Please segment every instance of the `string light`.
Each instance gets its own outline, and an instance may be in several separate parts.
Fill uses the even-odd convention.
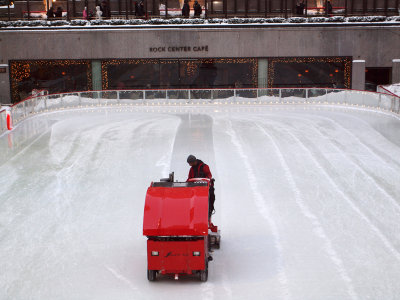
[[[187,78],[192,78],[199,72],[201,65],[206,64],[212,65],[213,64],[249,64],[248,72],[243,75],[249,77],[246,84],[255,89],[258,85],[258,60],[254,58],[212,58],[208,59],[121,59],[103,60],[101,65],[102,75],[102,89],[107,91],[110,87],[111,72],[110,66],[133,65],[133,66],[140,65],[160,65],[158,66],[167,65],[176,65],[182,67],[179,71],[181,80],[183,81]],[[184,85],[181,81],[181,86]]]
[[[87,83],[86,90],[92,90],[92,77],[91,60],[15,60],[10,62],[11,88],[11,95],[14,102],[20,100],[19,96],[22,91],[22,87],[21,82],[27,79],[31,78],[32,74],[35,70],[42,70],[46,72],[52,71],[52,68],[60,67],[68,70],[69,67],[82,66],[86,68],[82,71],[86,73]],[[62,71],[61,75],[66,75],[66,71]]]
[[[268,60],[268,87],[273,89],[275,82],[275,78],[277,70],[276,64],[281,63],[287,64],[294,63],[299,63],[297,64],[304,63],[308,64],[315,63],[323,63],[332,64],[334,63],[343,65],[343,83],[346,88],[351,89],[351,72],[352,62],[351,57],[289,57],[287,58],[272,58]]]

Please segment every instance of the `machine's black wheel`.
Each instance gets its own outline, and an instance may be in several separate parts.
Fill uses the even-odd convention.
[[[149,281],[154,281],[156,280],[157,272],[156,270],[147,270],[147,277]]]
[[[206,282],[208,279],[208,259],[206,259],[205,266],[205,270],[201,270],[200,273],[200,279],[202,282]]]
[[[218,237],[216,237],[215,247],[216,249],[220,249],[220,245],[221,239],[219,235]]]

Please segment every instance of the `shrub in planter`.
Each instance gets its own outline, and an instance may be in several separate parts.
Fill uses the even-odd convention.
[[[362,17],[354,16],[352,17],[348,17],[347,20],[349,22],[363,22],[365,19]]]
[[[110,19],[112,20],[108,20],[110,25],[126,25],[126,20],[120,19]]]
[[[365,17],[364,17],[367,22],[382,22],[386,21],[386,17],[384,16],[367,16]]]
[[[106,25],[103,20],[92,20],[91,19],[90,24],[95,26],[98,25]]]
[[[43,26],[47,26],[47,21],[43,20],[33,20],[35,21],[30,21],[30,25],[28,26],[34,27]]]
[[[85,20],[75,19],[70,21],[70,25],[75,26],[84,26],[88,25],[89,22]]]
[[[304,23],[308,20],[306,18],[300,17],[292,17],[288,19],[288,22],[291,23]]]
[[[145,21],[141,19],[128,19],[127,21],[126,19],[126,24],[129,25],[140,25],[145,24]]]
[[[279,18],[277,17],[275,18],[271,18],[265,19],[266,21],[266,23],[283,23],[287,20],[283,18]]]
[[[64,20],[57,20],[55,21],[48,21],[47,26],[66,26],[70,24],[70,23]]]
[[[153,19],[151,19],[147,21],[147,24],[159,25],[162,24],[168,24],[168,20],[157,18]]]
[[[313,18],[309,18],[308,21],[310,23],[322,23],[326,22],[327,18],[323,17],[311,17]]]
[[[224,20],[219,18],[215,18],[211,19],[208,19],[208,23],[211,24],[219,24],[224,23]]]
[[[389,17],[385,20],[392,22],[400,22],[400,16],[391,16],[393,17]]]
[[[330,17],[326,19],[326,22],[330,22],[339,23],[345,22],[345,18],[342,16],[333,16],[335,17]]]
[[[190,23],[195,24],[204,24],[205,22],[205,20],[200,18],[196,18],[191,20],[193,21]]]

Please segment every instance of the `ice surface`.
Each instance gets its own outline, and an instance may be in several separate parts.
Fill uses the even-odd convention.
[[[221,107],[208,108],[153,108],[78,110],[39,115],[20,123],[11,134],[0,136],[0,288],[0,299],[243,299],[398,299],[400,292],[400,121],[392,115],[357,109],[290,106]],[[148,282],[146,276],[146,238],[142,236],[142,223],[145,192],[151,181],[167,176],[169,171],[175,171],[176,178],[185,180],[188,172],[186,158],[191,152],[209,164],[216,181],[216,214],[213,219],[222,231],[221,249],[213,253],[214,261],[210,263],[209,281],[205,283],[189,278],[176,281],[164,278],[157,282]]]

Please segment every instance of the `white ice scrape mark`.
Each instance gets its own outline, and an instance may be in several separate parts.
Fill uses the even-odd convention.
[[[135,287],[127,278],[110,267],[109,266],[105,266],[107,270],[108,270],[119,280],[124,283],[128,285],[131,290],[135,290],[139,289]]]
[[[282,256],[283,250],[280,235],[276,224],[267,206],[264,201],[263,197],[259,190],[255,173],[243,148],[234,130],[230,121],[228,128],[226,132],[231,138],[232,143],[236,148],[245,166],[249,181],[250,187],[254,196],[253,198],[255,203],[258,208],[260,213],[264,219],[266,219],[271,229],[273,235],[274,245],[277,251],[277,265],[278,279],[281,285],[282,289],[283,299],[292,299],[288,285],[288,281],[283,264]]]
[[[229,283],[229,278],[225,270],[225,268],[223,268],[222,277],[222,282],[224,291],[225,289],[226,295],[226,299],[232,299],[233,297],[233,293]]]
[[[165,154],[156,162],[156,166],[158,167],[162,167],[162,176],[168,176],[168,175],[171,170],[171,165],[173,150],[176,138],[176,133],[171,140],[171,142],[169,146],[169,151],[165,152]],[[176,128],[179,128],[179,124],[178,124]],[[176,130],[175,133],[177,132]]]
[[[400,204],[370,175],[358,164],[354,160],[354,158],[348,158],[350,157],[343,152],[337,145],[329,140],[319,129],[313,128],[314,131],[318,134],[325,140],[329,141],[332,145],[342,156],[346,161],[353,165],[355,169],[359,170],[365,177],[369,182],[369,184],[374,185],[385,197],[394,207],[398,211],[400,211]],[[331,119],[324,117],[320,117],[318,118],[326,120],[331,123],[338,128],[342,128],[343,132],[344,132],[350,136],[352,140],[354,140],[371,154],[371,156],[380,161],[384,165],[389,168],[394,172],[396,172],[391,165],[385,163],[382,158],[378,156],[372,151],[356,136],[339,123]]]
[[[314,157],[308,148],[296,137],[292,134],[288,132],[294,139],[296,139],[303,149],[308,152],[311,158],[314,162],[316,166],[325,176],[329,182],[335,189],[346,201],[355,212],[365,221],[381,240],[387,248],[395,257],[400,262],[400,253],[386,237],[371,221],[360,209],[340,188],[331,177]],[[341,151],[338,147],[338,151],[342,152]]]
[[[214,284],[209,281],[202,283],[201,287],[202,293],[201,291],[202,299],[206,300],[210,300],[215,299],[214,292]]]
[[[344,281],[351,299],[359,299],[355,291],[353,286],[352,281],[347,272],[341,259],[334,249],[332,243],[326,234],[321,224],[318,219],[310,210],[307,206],[294,179],[289,166],[286,161],[281,151],[275,141],[269,133],[263,128],[259,124],[255,124],[271,142],[274,148],[289,184],[295,195],[295,200],[301,211],[303,215],[310,219],[313,226],[313,230],[315,234],[325,241],[325,245],[324,246],[325,250],[329,255],[331,259],[334,263],[340,275]]]

